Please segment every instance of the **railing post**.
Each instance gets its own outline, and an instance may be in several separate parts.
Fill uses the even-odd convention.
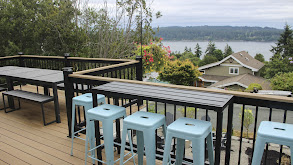
[[[64,77],[65,96],[66,104],[66,108],[68,124],[68,129],[69,133],[68,137],[71,137],[71,132],[72,110],[72,98],[74,97],[74,93],[73,82],[69,80],[69,75],[73,73],[72,67],[64,67],[66,68],[62,68]]]
[[[137,56],[136,59],[136,60],[140,62],[138,64],[137,62],[136,69],[136,80],[141,81],[142,81],[143,74],[143,70],[142,57],[141,56]]]
[[[66,67],[70,67],[70,63],[68,59],[69,56],[70,58],[70,53],[64,53],[64,66]]]
[[[136,60],[140,62],[138,64],[137,62],[136,69],[136,80],[141,81],[142,81],[143,73],[143,68],[142,57],[140,56],[138,56],[137,55]],[[139,99],[138,98],[137,104],[138,106],[143,105],[143,100]]]
[[[24,67],[24,62],[23,57],[20,56],[25,54],[22,52],[18,52],[19,57],[20,55],[19,60],[19,65],[20,67]]]

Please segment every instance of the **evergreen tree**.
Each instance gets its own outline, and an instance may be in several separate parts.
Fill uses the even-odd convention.
[[[265,62],[264,56],[262,54],[258,53],[257,53],[254,58],[261,62]]]
[[[190,48],[189,47],[188,52],[191,52],[192,54],[192,49]]]
[[[281,34],[279,39],[275,46],[273,46],[271,51],[275,54],[270,58],[270,60],[266,67],[265,73],[265,77],[267,78],[271,78],[277,74],[279,73],[292,72],[293,70],[293,66],[291,63],[293,55],[293,32],[290,28],[290,26],[286,24],[284,28],[284,32],[282,33]]]
[[[277,43],[275,44],[278,46],[273,46],[271,50],[274,54],[280,54],[282,58],[283,59],[287,58],[292,57],[293,53],[293,32],[289,25],[287,23],[284,28],[284,32],[282,33],[281,34],[279,39]]]
[[[218,61],[216,57],[208,55],[205,55],[203,59],[199,62],[199,66],[201,66],[216,62]]]
[[[197,42],[195,49],[195,53],[196,57],[200,58],[200,57],[202,54],[201,48]]]
[[[213,56],[217,58],[218,62],[219,61],[223,59],[223,55],[222,50],[218,49],[215,49],[213,52]]]
[[[206,55],[213,55],[213,54],[216,49],[215,43],[210,41],[208,44],[206,51],[205,50]]]
[[[264,77],[269,79],[275,76],[275,75],[279,73],[288,72],[288,69],[287,64],[284,63],[280,54],[276,54],[272,57],[271,57],[269,62],[266,67],[265,75],[266,76]]]
[[[224,58],[234,53],[231,47],[227,44],[226,43],[226,47],[225,45],[223,56],[224,54]]]
[[[188,52],[188,47],[186,46],[185,45],[184,52]]]

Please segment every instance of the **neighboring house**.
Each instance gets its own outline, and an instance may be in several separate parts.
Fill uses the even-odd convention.
[[[197,86],[207,87],[209,86],[219,88],[227,88],[235,90],[243,90],[248,87],[249,83],[257,83],[262,85],[263,89],[271,89],[269,82],[263,78],[259,77],[260,75],[260,70],[265,64],[255,59],[246,52],[242,51],[240,52],[234,53],[220,61],[199,67],[198,69],[204,74],[198,78],[201,79],[197,82]]]

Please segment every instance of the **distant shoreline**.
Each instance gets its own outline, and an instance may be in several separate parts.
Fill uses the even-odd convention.
[[[245,51],[247,51],[250,55],[254,57],[257,53],[264,55],[266,61],[269,61],[273,54],[270,50],[271,50],[273,45],[274,47],[276,42],[266,42],[246,41],[211,41],[215,43],[216,48],[222,50],[223,52],[227,44],[231,47],[234,52]],[[192,41],[182,40],[184,41],[179,41],[163,40],[162,42],[164,46],[170,46],[170,48],[172,52],[178,52],[183,53],[185,49],[185,47],[190,48],[191,48],[192,52],[194,52],[194,49],[197,43],[201,48],[202,54],[203,52],[202,58],[205,53],[209,41],[197,41],[199,40]]]
[[[164,40],[162,41],[173,42],[211,42],[209,41],[214,42],[255,42],[266,43],[277,42],[277,40],[275,41],[254,41],[238,40]]]
[[[226,26],[190,26],[186,27],[161,27],[158,32],[154,36],[161,37],[166,40],[191,41],[197,40],[204,41],[221,41],[225,42],[232,41],[247,42],[251,41],[258,42],[273,42],[277,41],[280,37],[280,35],[284,30],[274,28],[264,27],[266,28],[258,27],[250,27],[244,26],[240,27]]]

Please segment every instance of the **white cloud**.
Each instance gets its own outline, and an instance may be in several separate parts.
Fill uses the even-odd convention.
[[[160,19],[154,20],[153,25],[156,26],[181,26],[204,25],[218,25],[247,26],[271,26],[279,28],[283,28],[285,21],[290,25],[293,25],[293,0],[221,0],[147,0],[148,4],[152,2],[152,8],[156,11],[161,11],[163,15]],[[94,7],[94,6],[99,7],[103,4],[104,0],[89,0],[89,6]],[[115,4],[116,0],[107,0],[108,7],[115,8]]]

